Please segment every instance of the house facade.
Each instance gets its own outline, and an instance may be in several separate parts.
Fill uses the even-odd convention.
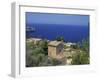
[[[48,44],[48,56],[54,58],[61,58],[63,54],[63,49],[64,45],[62,41],[50,41]]]

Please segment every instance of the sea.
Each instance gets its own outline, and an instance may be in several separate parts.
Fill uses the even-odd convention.
[[[57,24],[26,24],[26,28],[27,28],[27,26],[33,29],[34,29],[34,31],[30,31],[32,30],[28,31],[26,30],[26,38],[33,38],[31,37],[35,38],[33,37],[38,38],[39,38],[51,40],[55,40],[56,38],[60,36],[64,37],[64,40],[67,42],[73,42],[74,43],[82,41],[84,39],[89,38],[89,29],[90,31],[89,26],[81,25],[71,25]]]

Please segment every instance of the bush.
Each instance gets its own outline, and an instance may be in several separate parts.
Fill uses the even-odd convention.
[[[48,55],[48,42],[45,38],[44,40],[40,41],[38,46],[42,48],[44,50],[44,54],[47,55]]]
[[[59,60],[55,59],[49,57],[48,60],[48,65],[50,66],[54,66],[63,64],[63,62]]]
[[[78,49],[78,45],[71,45],[71,48],[76,49]]]
[[[89,59],[88,54],[83,51],[81,52],[80,52],[72,56],[72,64],[75,65],[85,64],[89,64]]]

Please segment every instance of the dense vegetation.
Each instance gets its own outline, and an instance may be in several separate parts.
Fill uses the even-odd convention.
[[[56,59],[51,59],[53,58],[48,57],[48,48],[47,44],[48,46],[48,41],[45,39],[43,40],[38,43],[34,45],[33,43],[26,43],[26,66],[29,67],[42,66],[49,66],[56,65],[54,66],[58,65],[61,65],[62,63],[62,62]]]
[[[64,63],[62,61],[55,59],[49,57],[48,54],[48,40],[44,39],[39,42],[35,44],[32,42],[27,42],[26,40],[26,67],[31,67],[46,66],[53,66],[60,65],[64,65]],[[89,39],[86,39],[82,40],[83,41],[77,43],[76,45],[72,45],[71,48],[71,50],[74,49],[76,53],[77,54],[72,55],[71,59],[72,57],[72,63],[70,64],[74,65],[89,64],[90,60],[89,62]],[[59,36],[59,37],[56,38],[57,41],[64,41],[64,38]],[[65,44],[64,47],[64,49],[70,48],[69,47],[68,48]]]
[[[74,65],[81,64],[89,64],[90,60],[89,62],[89,39],[86,39],[82,40],[82,42],[76,44],[78,45],[72,47],[75,49],[79,49],[80,50],[76,53],[78,54],[73,55],[72,60],[72,64],[76,64]]]

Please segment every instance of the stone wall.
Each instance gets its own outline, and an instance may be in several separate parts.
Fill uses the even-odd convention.
[[[56,57],[56,47],[50,46],[48,46],[48,56],[54,58]]]

